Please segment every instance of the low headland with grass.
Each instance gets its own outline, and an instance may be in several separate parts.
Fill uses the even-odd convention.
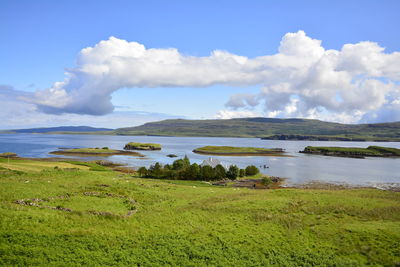
[[[76,161],[50,162],[11,158],[0,158],[0,266],[107,266],[111,265],[130,266],[341,266],[396,266],[400,261],[400,193],[369,188],[340,188],[335,190],[286,188],[256,190],[244,187],[216,186],[204,181],[142,178],[138,173],[125,173],[97,163]]]
[[[305,141],[350,141],[354,142],[371,141],[394,141],[391,138],[377,137],[366,136],[366,137],[359,135],[350,135],[352,136],[338,135],[334,136],[330,135],[309,135],[289,134],[279,134],[275,135],[272,135],[261,138],[263,140],[282,140]]]
[[[387,147],[374,146],[370,146],[366,148],[350,147],[325,147],[307,146],[303,151],[299,151],[300,153],[313,154],[324,155],[328,156],[351,157],[361,158],[368,157],[400,157],[400,149]]]
[[[152,143],[147,143],[129,142],[131,143],[127,143],[124,147],[125,150],[161,150],[161,146],[160,144]]]
[[[3,158],[15,157],[19,156],[15,153],[11,152],[2,152],[4,153],[0,153],[0,157]]]
[[[143,155],[137,152],[128,151],[122,150],[109,149],[108,147],[105,147],[101,148],[82,148],[66,149],[50,152],[50,154],[60,155],[83,156],[103,156],[122,155],[135,156],[139,157],[143,157]]]
[[[210,155],[233,156],[285,156],[283,149],[279,148],[268,148],[248,147],[244,147],[222,146],[205,146],[203,147],[197,148],[193,150],[194,153]]]

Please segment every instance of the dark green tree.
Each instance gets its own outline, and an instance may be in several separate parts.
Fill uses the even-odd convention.
[[[244,169],[240,169],[239,172],[239,177],[244,177],[246,174]]]
[[[172,169],[171,165],[167,164],[165,166],[164,164],[164,169],[165,171],[170,170]]]
[[[201,180],[212,180],[212,179],[214,176],[214,172],[212,167],[210,166],[203,166],[202,168],[201,166],[200,172],[200,176]]]
[[[184,166],[184,168],[188,168],[190,165],[190,161],[188,157],[187,156],[186,154],[183,160]]]
[[[188,167],[185,171],[185,175],[187,180],[198,180],[200,177],[200,166],[198,164],[194,163]]]
[[[177,159],[179,160],[175,160],[172,165],[172,169],[175,170],[180,170],[184,168],[185,164],[183,159]]]
[[[156,162],[154,165],[150,166],[149,170],[148,172],[151,177],[158,178],[162,178],[163,171],[162,167],[160,163]]]
[[[234,180],[238,177],[239,173],[239,168],[235,165],[231,165],[229,168],[229,169],[226,174],[227,178],[232,179],[230,180]]]
[[[145,168],[147,167],[141,167],[138,169],[138,173],[140,177],[146,177],[148,173],[147,169]]]
[[[224,167],[220,164],[218,164],[214,169],[214,179],[216,180],[220,180],[226,178],[226,171]]]

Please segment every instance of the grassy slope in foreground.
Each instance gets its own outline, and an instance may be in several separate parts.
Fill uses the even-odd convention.
[[[266,137],[276,135],[296,135],[342,137],[360,140],[371,141],[375,140],[382,141],[400,141],[400,122],[372,124],[342,124],[306,119],[288,119],[266,118],[243,118],[239,119],[217,120],[186,120],[178,119],[147,123],[141,126],[116,129],[114,133],[120,135],[138,135],[173,136],[203,136],[226,137]]]
[[[76,149],[68,149],[57,151],[50,152],[50,154],[63,155],[86,156],[102,156],[123,155],[142,156],[140,153],[128,151],[110,149],[100,148],[78,148]]]
[[[130,142],[125,145],[124,149],[129,150],[161,150],[161,146],[160,144],[152,143],[146,143]]]
[[[0,168],[0,266],[14,265],[23,266],[42,265],[73,266],[80,265],[97,266],[101,265],[194,266],[216,265],[255,266],[361,266],[369,264],[375,266],[393,266],[400,261],[398,241],[400,237],[400,193],[368,189],[325,190],[301,189],[257,190],[214,187],[200,182],[182,181],[165,181],[135,178],[110,171],[92,171],[83,169],[69,170],[45,168],[40,171],[22,173]],[[15,200],[42,199],[41,206],[57,206],[59,210],[16,204]],[[124,217],[128,211],[137,211],[132,216]],[[25,164],[22,160],[11,159],[10,161]],[[8,159],[0,159],[5,165]]]
[[[308,146],[300,153],[317,154],[328,155],[332,156],[363,157],[400,157],[400,149],[394,148],[375,146],[370,146],[366,148],[350,147],[318,147]]]
[[[251,155],[258,156],[276,156],[283,155],[283,152],[284,153],[282,149],[272,149],[252,147],[242,147],[222,146],[203,146],[205,147],[198,148],[192,151],[195,153],[213,155],[231,155],[244,156]]]

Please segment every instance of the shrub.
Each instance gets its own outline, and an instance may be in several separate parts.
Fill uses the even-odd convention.
[[[272,184],[273,182],[270,177],[263,177],[261,182],[262,182],[263,185],[268,187],[268,186]]]
[[[239,177],[244,177],[246,174],[244,169],[240,169],[239,172]]]
[[[106,147],[101,148],[107,150],[110,148]]]
[[[249,165],[251,166],[247,166],[245,170],[245,172],[247,176],[251,176],[255,175],[259,173],[259,169],[255,166],[253,165]]]

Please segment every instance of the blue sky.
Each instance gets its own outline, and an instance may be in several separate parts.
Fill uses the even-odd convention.
[[[0,85],[12,87],[15,91],[34,92],[51,88],[55,82],[64,80],[66,70],[75,68],[78,54],[84,48],[94,46],[102,40],[108,40],[110,36],[130,42],[138,42],[146,47],[159,49],[176,48],[182,56],[207,57],[213,50],[223,50],[235,55],[251,58],[279,53],[280,43],[285,34],[304,31],[308,37],[322,41],[322,47],[326,50],[341,50],[344,44],[354,44],[364,41],[376,42],[385,49],[384,53],[389,54],[399,51],[400,41],[398,30],[400,25],[398,13],[400,9],[400,1],[213,1],[85,1],[1,0],[0,5]],[[231,96],[239,94],[256,95],[265,84],[252,83],[241,85],[224,84],[218,82],[209,86],[162,86],[122,89],[115,90],[112,94],[112,102],[117,112],[140,111],[164,115],[191,118],[214,118],[219,111],[229,109],[233,111],[243,110],[266,116],[273,114],[274,110],[262,104],[255,106],[226,106]],[[83,117],[89,115],[94,126],[105,126],[102,122],[96,123],[96,116],[80,111],[71,116],[66,113],[47,115],[46,119],[28,122],[26,126],[45,126],[59,123],[59,116],[64,116],[65,123],[78,124],[86,122]],[[374,117],[379,120],[379,115],[368,115],[372,111],[377,112],[381,109],[366,108],[360,121]],[[119,121],[115,126],[128,126],[137,124],[134,119],[127,122]],[[380,107],[390,110],[385,113],[388,119],[398,116],[388,116],[387,112],[398,112],[397,107]],[[336,114],[326,105],[319,114]],[[0,128],[15,127],[10,122]],[[393,83],[398,84],[396,77],[390,77]],[[282,118],[290,113],[279,113]],[[291,103],[283,103],[284,107],[289,107]],[[256,96],[261,99],[266,93]],[[292,95],[290,99],[296,99],[297,95]],[[292,114],[300,116],[305,112]],[[398,93],[397,87],[391,91]],[[306,114],[311,114],[309,106]],[[41,112],[37,112],[37,117],[41,117]],[[322,119],[330,118],[320,115]],[[337,118],[333,115],[331,121]]]

